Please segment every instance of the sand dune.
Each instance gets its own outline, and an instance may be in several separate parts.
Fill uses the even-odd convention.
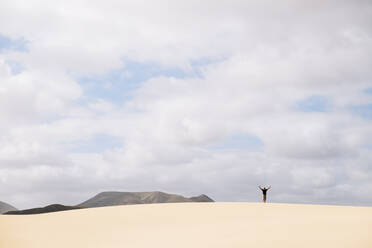
[[[99,248],[117,248],[127,247],[134,248],[167,247],[171,248],[198,247],[204,248],[215,247],[227,248],[268,247],[286,248],[293,247],[309,247],[314,248],[329,247],[372,248],[372,207],[358,207],[303,205],[248,203],[173,203],[168,204],[134,205],[86,209],[37,215],[19,216],[0,216],[0,248],[72,248],[76,247]]]

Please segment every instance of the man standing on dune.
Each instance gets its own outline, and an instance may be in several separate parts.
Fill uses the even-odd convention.
[[[264,187],[263,189],[261,186],[258,187],[262,190],[263,196],[263,202],[266,203],[266,197],[267,191],[272,187],[270,186],[267,188]]]

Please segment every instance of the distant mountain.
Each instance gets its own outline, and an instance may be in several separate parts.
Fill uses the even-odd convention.
[[[0,200],[0,214],[2,214],[9,211],[17,210],[16,208],[4,202],[1,202]]]
[[[191,197],[190,199],[194,202],[213,202],[215,201],[206,195],[202,194],[203,195],[200,195],[196,197]]]
[[[203,194],[199,196],[189,198],[179,195],[173,194],[169,194],[162,192],[157,191],[153,192],[104,192],[100,193],[92,198],[76,206],[67,206],[58,204],[54,204],[39,208],[35,208],[23,210],[19,210],[5,203],[0,202],[0,209],[1,213],[11,215],[18,215],[37,214],[54,212],[78,209],[87,208],[101,207],[108,206],[127,205],[140,204],[163,203],[190,202],[213,202],[213,200],[207,196]]]
[[[187,198],[183,196],[174,194],[169,194],[162,192],[157,191],[153,192],[104,192],[100,193],[92,198],[76,206],[88,208],[109,206],[124,205],[140,204],[163,203],[190,202],[213,202],[213,200],[206,195],[202,195],[195,197]]]
[[[3,214],[15,215],[19,215],[36,214],[46,213],[62,211],[78,209],[80,209],[84,207],[72,206],[66,206],[58,204],[53,204],[45,207],[39,208],[35,208],[23,210],[13,211],[9,211]]]

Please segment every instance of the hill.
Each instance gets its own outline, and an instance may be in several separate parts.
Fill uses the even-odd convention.
[[[103,192],[98,194],[92,198],[78,205],[74,206],[67,206],[59,204],[55,204],[49,205],[45,207],[35,208],[23,210],[18,210],[4,203],[3,214],[12,215],[21,215],[36,214],[56,212],[70,210],[74,210],[84,208],[89,208],[109,206],[126,205],[140,204],[163,203],[190,202],[213,202],[213,200],[207,196],[203,194],[199,196],[195,197],[187,198],[180,195],[173,194],[169,194],[162,192],[157,191],[153,192]],[[0,207],[2,206],[0,203]]]
[[[17,210],[16,208],[4,202],[1,202],[0,200],[0,214],[2,214],[9,211]]]
[[[70,210],[80,209],[83,207],[71,206],[66,206],[58,204],[53,204],[45,207],[28,209],[24,210],[13,211],[9,211],[3,214],[8,215],[20,215],[37,214],[46,213],[63,211]]]
[[[97,207],[111,206],[124,205],[141,204],[162,203],[192,202],[213,202],[213,200],[206,195],[202,195],[195,197],[187,198],[180,195],[164,193],[164,192],[155,191],[153,192],[103,192],[98,194],[92,198],[76,206],[88,208]]]

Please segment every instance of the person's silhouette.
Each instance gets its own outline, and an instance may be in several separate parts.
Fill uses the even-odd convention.
[[[263,189],[261,186],[257,186],[262,190],[263,196],[263,202],[266,203],[266,197],[267,191],[272,187],[270,186],[267,188],[264,187]]]

